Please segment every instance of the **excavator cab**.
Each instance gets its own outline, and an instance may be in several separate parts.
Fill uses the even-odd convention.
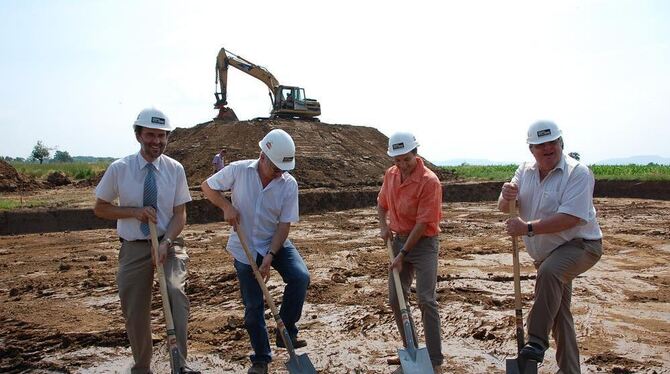
[[[272,118],[294,118],[315,119],[315,117],[321,114],[320,105],[316,100],[306,98],[305,91],[303,88],[291,86],[285,86],[279,85],[275,94],[275,101],[272,113]]]

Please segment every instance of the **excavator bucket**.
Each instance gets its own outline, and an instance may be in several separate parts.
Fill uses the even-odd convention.
[[[238,121],[238,118],[232,108],[225,107],[221,107],[219,110],[219,114],[214,119],[215,121],[228,122]]]

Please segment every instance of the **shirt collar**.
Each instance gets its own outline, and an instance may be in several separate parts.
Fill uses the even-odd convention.
[[[256,159],[248,165],[247,168],[251,168],[256,169],[256,173],[257,172],[259,164],[260,159]],[[279,179],[283,180],[287,180],[289,172],[287,171],[284,171]],[[273,181],[277,179],[276,177]]]
[[[410,175],[408,179],[409,180],[413,182],[420,182],[422,177],[424,173],[425,164],[421,157],[417,156],[417,158],[416,156],[417,164],[414,169]],[[392,169],[392,173],[397,175],[400,176],[401,174],[400,170],[397,166],[393,165],[395,166]]]
[[[138,161],[139,169],[142,170],[148,163],[141,154],[139,151],[136,155]],[[152,163],[157,171],[161,170],[160,169],[159,164],[160,166],[161,162],[162,154],[156,159]]]

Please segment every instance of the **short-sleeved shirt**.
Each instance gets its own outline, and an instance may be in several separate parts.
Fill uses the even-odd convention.
[[[298,222],[299,217],[298,200],[298,185],[294,177],[285,171],[280,177],[273,179],[264,189],[258,171],[258,159],[232,162],[206,180],[208,186],[214,190],[222,191],[231,190],[231,198],[232,204],[237,210],[240,216],[240,223],[244,232],[247,236],[246,240],[254,257],[254,251],[263,256],[268,253],[272,239],[277,229],[279,223],[287,223]],[[230,237],[226,247],[236,260],[248,265],[249,263],[235,231],[231,229]]]
[[[217,171],[223,169],[224,165],[224,159],[218,152],[214,157],[212,161],[212,163],[216,168]]]
[[[389,222],[389,227],[392,231],[401,235],[409,235],[416,223],[423,223],[427,225],[423,236],[435,236],[440,232],[439,223],[441,219],[442,189],[439,179],[430,169],[426,168],[422,159],[417,156],[417,165],[410,175],[405,181],[401,182],[401,173],[398,167],[394,165],[386,171],[381,189],[378,195],[378,205],[388,212]]]
[[[96,197],[107,202],[112,202],[118,197],[120,207],[142,207],[144,199],[144,181],[148,171],[145,167],[148,163],[139,152],[115,161],[108,167],[96,189]],[[173,215],[173,208],[191,201],[191,199],[183,166],[177,161],[165,155],[160,155],[152,164],[156,167],[155,176],[157,188],[157,229],[159,237],[164,234]],[[126,240],[148,239],[148,236],[142,233],[140,227],[140,221],[134,218],[117,219],[117,231],[119,236]]]
[[[602,239],[602,233],[596,218],[596,212],[593,202],[594,178],[587,166],[572,158],[563,155],[557,166],[541,181],[538,167],[535,162],[524,163],[519,166],[512,180],[518,186],[519,216],[525,221],[529,221],[546,218],[557,213],[562,213],[577,217],[580,221],[577,226],[560,232],[547,234],[537,234],[532,237],[524,236],[524,241],[529,255],[536,261],[542,261],[557,247],[576,238],[591,240]]]

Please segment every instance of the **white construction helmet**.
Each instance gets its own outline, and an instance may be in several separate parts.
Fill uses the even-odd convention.
[[[414,149],[419,146],[414,135],[408,132],[396,132],[389,138],[387,155],[394,157],[405,154],[410,152]]]
[[[275,166],[284,171],[292,170],[295,166],[295,145],[293,140],[290,135],[283,130],[279,129],[274,129],[265,135],[265,136],[258,144],[263,152]]]
[[[534,123],[529,127],[527,137],[527,144],[540,144],[552,141],[557,139],[562,136],[562,132],[559,128],[554,122],[542,120]]]
[[[168,117],[161,111],[157,109],[153,108],[146,108],[139,113],[135,122],[134,121],[134,126],[139,126],[143,127],[168,131],[172,131],[173,129],[170,124]]]

